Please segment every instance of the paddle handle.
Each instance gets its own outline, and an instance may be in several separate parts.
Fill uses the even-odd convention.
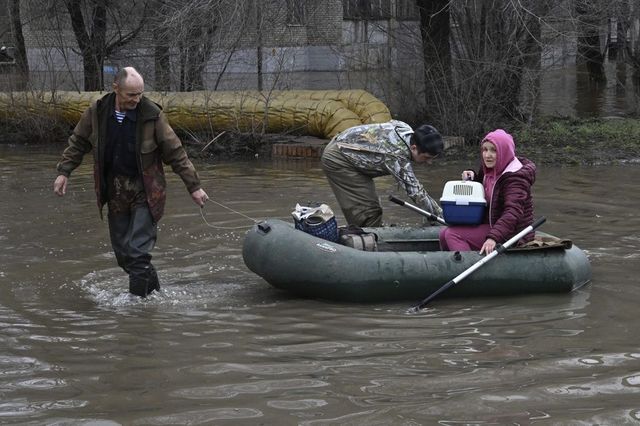
[[[508,240],[497,248],[496,251],[500,253],[504,252],[512,245],[516,243],[523,237],[540,226],[546,221],[546,217],[541,217],[536,220],[530,225]]]
[[[426,298],[410,310],[413,312],[417,312],[424,308],[431,300],[452,286],[463,280],[465,278],[488,262],[499,254],[505,251],[523,237],[540,226],[546,221],[546,217],[541,217],[501,245],[495,250],[490,253],[441,287]]]
[[[404,201],[398,198],[393,195],[389,195],[389,200],[401,206],[404,206],[419,213],[420,214],[443,225],[448,226],[445,220],[429,212],[411,204]]]

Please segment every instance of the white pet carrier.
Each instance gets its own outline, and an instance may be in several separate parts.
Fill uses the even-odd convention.
[[[442,207],[445,221],[451,225],[476,225],[482,223],[484,215],[486,204],[483,185],[478,182],[457,180],[459,181],[450,181],[445,184],[440,202]]]

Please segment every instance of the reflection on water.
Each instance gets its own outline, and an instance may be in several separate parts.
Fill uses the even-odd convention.
[[[545,70],[541,81],[540,100],[538,107],[539,113],[546,116],[552,116],[603,117],[637,115],[639,111],[640,93],[636,83],[634,83],[631,69],[621,60],[619,61],[606,61],[604,65],[606,82],[598,83],[591,80],[588,73],[583,65],[568,65],[558,68],[552,68]]]
[[[274,289],[244,267],[240,250],[245,229],[252,221],[212,203],[203,210],[208,226],[176,177],[171,175],[167,215],[162,221],[154,257],[164,290],[144,300],[127,295],[127,282],[111,254],[106,225],[97,218],[89,166],[85,165],[73,177],[65,200],[51,194],[52,170],[58,154],[0,145],[0,185],[3,195],[0,218],[0,423],[58,424],[230,424],[526,424],[541,420],[549,423],[630,424],[639,421],[640,357],[636,337],[640,237],[634,188],[640,174],[638,166],[541,168],[535,190],[537,215],[546,215],[545,231],[571,239],[591,255],[594,283],[574,293],[506,298],[441,299],[419,315],[406,315],[407,304],[356,305],[297,299]],[[317,162],[254,162],[198,165],[206,190],[215,200],[251,218],[288,217],[296,202],[315,200],[336,204]],[[418,173],[436,196],[446,180],[459,176],[459,166],[434,163]],[[394,223],[421,223],[413,213],[385,202],[385,218]],[[381,194],[397,190],[389,179],[378,183]]]

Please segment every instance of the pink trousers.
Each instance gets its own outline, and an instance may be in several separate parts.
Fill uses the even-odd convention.
[[[445,251],[465,251],[480,250],[485,241],[490,229],[489,224],[480,224],[482,225],[468,226],[454,226],[444,227],[440,232],[439,237],[441,249]]]

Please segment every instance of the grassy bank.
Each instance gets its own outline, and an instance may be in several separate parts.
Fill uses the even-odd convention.
[[[606,164],[640,160],[640,119],[625,118],[591,119],[550,118],[538,121],[531,126],[514,125],[503,127],[515,137],[518,154],[528,157],[540,164]],[[205,148],[212,135],[201,135],[187,134],[181,135],[191,155],[209,161],[217,161],[234,158],[253,157],[257,154],[264,158],[270,156],[271,144],[294,139],[290,136],[270,135],[255,136],[235,134],[228,132]],[[62,149],[71,130],[70,126],[44,118],[40,122],[32,116],[28,123],[24,119],[21,123],[0,121],[0,143],[35,144],[59,144]],[[478,140],[467,142],[464,146],[451,148],[443,156],[442,161],[461,161],[478,162]]]
[[[515,126],[511,128],[504,128],[514,136],[518,155],[525,156],[540,164],[607,164],[631,161],[640,161],[640,119],[624,118],[592,119],[548,118],[540,121],[531,126]],[[446,153],[445,158],[450,159],[472,160],[478,158],[478,142],[474,141],[459,149]]]

